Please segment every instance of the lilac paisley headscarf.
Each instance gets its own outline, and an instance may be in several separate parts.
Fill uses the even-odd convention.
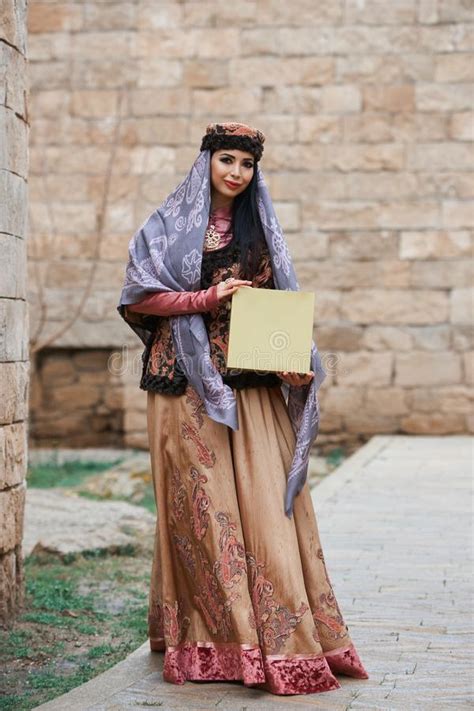
[[[199,154],[187,176],[149,217],[130,240],[128,261],[118,311],[145,344],[151,333],[126,317],[125,306],[139,301],[151,292],[182,291],[196,291],[200,289],[202,253],[211,204],[210,150],[203,150]],[[202,399],[207,416],[236,430],[238,426],[237,404],[232,388],[224,383],[221,375],[211,361],[208,335],[201,313],[170,316],[171,331],[177,360],[189,382]],[[311,369],[315,375],[308,385],[294,386],[281,382],[296,440],[295,451],[287,479],[284,507],[286,515],[291,518],[294,499],[306,481],[310,450],[319,430],[319,405],[317,392],[326,375],[314,340],[311,349]],[[259,213],[270,255],[275,287],[280,290],[297,291],[299,287],[286,241],[282,233],[263,174],[257,164],[257,197]]]

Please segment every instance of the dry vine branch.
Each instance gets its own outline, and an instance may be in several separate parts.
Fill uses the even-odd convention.
[[[115,124],[111,150],[105,174],[103,197],[97,216],[96,233],[96,239],[92,266],[80,300],[69,319],[54,333],[42,342],[38,343],[39,334],[46,320],[47,308],[44,298],[44,290],[39,276],[38,261],[35,259],[35,270],[38,280],[41,308],[40,322],[30,346],[30,352],[33,354],[50,345],[67,331],[81,314],[85,303],[90,294],[99,261],[100,249],[104,233],[105,216],[107,211],[111,180],[114,162],[119,141],[119,133],[123,117],[122,109],[125,99],[125,89],[123,88],[120,93],[118,105],[118,117]],[[54,235],[56,232],[49,194],[46,189],[46,202]],[[43,180],[46,172],[44,171]]]

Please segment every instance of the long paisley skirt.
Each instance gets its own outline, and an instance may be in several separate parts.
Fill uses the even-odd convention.
[[[157,523],[151,577],[148,624],[151,651],[164,651],[163,679],[169,682],[232,680],[276,694],[305,694],[339,689],[335,674],[368,678],[342,617],[327,572],[308,483],[295,499],[292,520],[285,515],[283,506],[287,472],[292,459],[295,438],[281,387],[249,387],[234,391],[237,400],[239,428],[237,432],[207,416],[198,393],[188,384],[185,394],[178,396],[147,392],[149,442],[157,510]]]

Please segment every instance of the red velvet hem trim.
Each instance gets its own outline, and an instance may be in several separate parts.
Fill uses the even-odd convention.
[[[355,678],[360,678],[367,679],[369,676],[363,665],[352,643],[348,646],[343,648],[335,649],[325,653],[324,655],[332,672],[336,674],[341,674]]]
[[[271,655],[263,656],[260,646],[232,643],[184,642],[179,645],[165,648],[162,640],[149,640],[152,651],[165,651],[163,671],[163,679],[169,683],[183,684],[187,681],[228,681],[241,680],[245,686],[254,686],[278,695],[308,694],[340,689],[340,684],[333,675],[324,655]]]

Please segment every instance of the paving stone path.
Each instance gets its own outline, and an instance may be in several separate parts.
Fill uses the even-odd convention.
[[[239,684],[215,682],[203,684],[187,682],[182,688],[163,682],[161,673],[163,654],[149,654],[147,643],[114,668],[63,696],[38,708],[47,711],[136,711],[145,708],[234,711],[306,710],[315,709],[335,710],[372,709],[396,711],[462,709],[473,708],[472,681],[473,676],[472,555],[472,479],[473,439],[461,436],[438,437],[376,436],[312,490],[325,557],[338,601],[360,655],[371,677],[365,681],[339,676],[340,690],[304,696],[277,697]]]

